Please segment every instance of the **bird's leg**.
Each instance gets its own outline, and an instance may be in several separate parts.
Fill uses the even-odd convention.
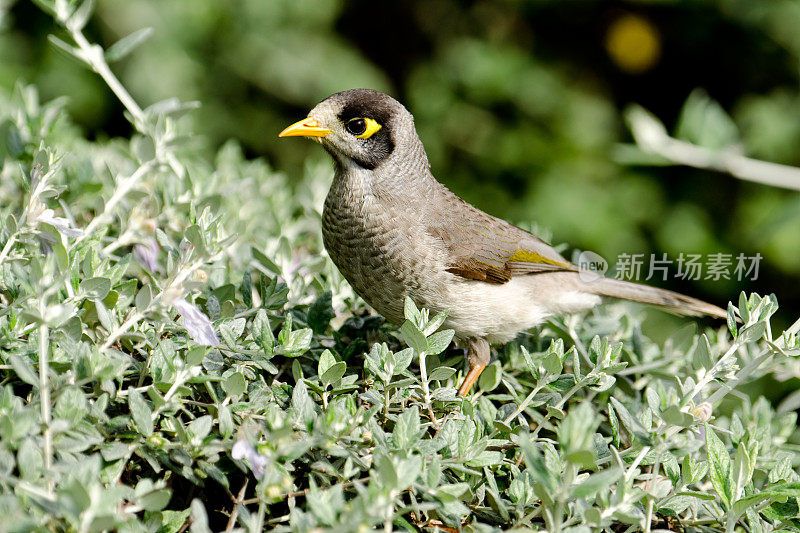
[[[459,396],[466,396],[483,371],[490,361],[490,347],[488,342],[482,338],[467,339],[468,359],[470,368],[461,385],[458,391]]]

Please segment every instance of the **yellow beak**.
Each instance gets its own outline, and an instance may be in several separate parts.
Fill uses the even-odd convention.
[[[278,136],[281,137],[297,136],[318,137],[324,137],[331,133],[331,130],[319,126],[317,120],[311,117],[307,117],[285,128]]]

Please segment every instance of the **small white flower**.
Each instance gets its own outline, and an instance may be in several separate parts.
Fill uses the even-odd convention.
[[[702,422],[706,422],[710,419],[713,412],[713,407],[710,403],[706,402],[702,402],[691,410],[691,414]]]
[[[50,209],[43,209],[34,220],[38,223],[46,223],[54,227],[63,235],[69,237],[78,237],[82,235],[83,231],[79,229],[71,227],[71,223],[67,218],[54,216],[54,210]]]
[[[255,451],[251,445],[245,440],[239,440],[234,443],[231,451],[232,457],[237,460],[241,460],[249,455],[251,451]]]
[[[240,460],[246,459],[254,475],[257,479],[261,479],[265,472],[268,461],[267,457],[257,452],[256,449],[245,440],[238,440],[233,446],[231,452],[233,459]]]
[[[195,306],[191,304],[182,298],[178,298],[171,304],[181,313],[183,320],[183,326],[192,338],[199,344],[209,346],[215,346],[220,343],[209,318]]]
[[[159,247],[156,240],[150,236],[144,244],[136,244],[133,251],[135,255],[151,273],[159,272],[160,268],[158,261],[158,257]]]

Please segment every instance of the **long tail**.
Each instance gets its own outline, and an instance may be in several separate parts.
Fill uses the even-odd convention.
[[[727,318],[727,311],[717,306],[676,292],[612,278],[602,278],[586,284],[589,291],[601,296],[611,297],[660,306],[671,312],[684,315],[695,316],[706,315],[719,318]]]

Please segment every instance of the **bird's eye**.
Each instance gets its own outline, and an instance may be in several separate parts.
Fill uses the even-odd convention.
[[[365,119],[361,118],[356,118],[349,120],[346,124],[346,129],[352,134],[357,136],[363,134],[366,130],[366,123]]]
[[[359,138],[365,139],[371,137],[376,132],[381,129],[381,125],[374,120],[375,119],[358,117],[350,120],[344,125],[348,132]]]

